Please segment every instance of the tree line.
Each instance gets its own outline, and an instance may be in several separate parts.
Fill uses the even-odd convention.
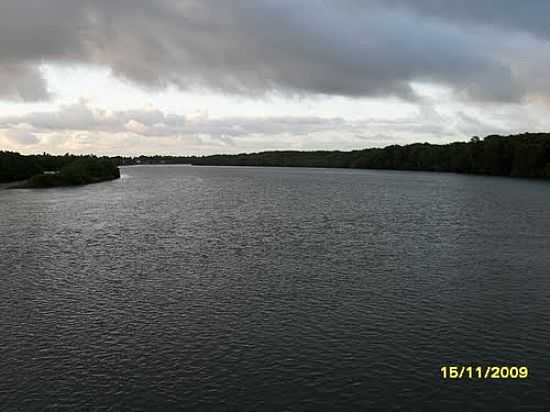
[[[106,157],[65,155],[59,156],[46,154],[25,156],[14,152],[0,151],[0,183],[26,181],[23,187],[46,187],[87,184],[105,180],[120,178],[120,174],[117,164],[111,159]]]
[[[269,151],[247,154],[200,156],[165,156],[113,157],[108,161],[116,165],[161,164],[180,164],[226,166],[261,166],[384,169],[447,172],[541,178],[550,178],[550,133],[526,133],[508,136],[491,135],[482,139],[475,137],[468,142],[457,142],[441,145],[425,143],[418,143],[406,145],[393,145],[385,147],[351,151]],[[0,183],[28,179],[45,171],[59,171],[78,160],[87,157],[70,155],[57,156],[46,154],[25,156],[12,152],[0,152]],[[107,163],[103,163],[104,170],[110,170],[106,175],[113,172]]]
[[[469,142],[457,142],[441,145],[425,143],[418,143],[406,145],[393,145],[382,148],[375,148],[345,152],[341,151],[268,151],[256,153],[229,155],[195,156],[159,156],[117,157],[112,159],[119,165],[154,164],[180,164],[226,166],[263,166],[380,169],[448,172],[505,176],[544,178],[550,178],[550,133],[526,133],[512,136],[489,135],[483,139],[474,136]]]

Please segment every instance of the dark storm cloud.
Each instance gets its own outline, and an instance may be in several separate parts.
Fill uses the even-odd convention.
[[[260,94],[274,89],[294,93],[317,93],[353,96],[380,96],[395,95],[407,98],[415,97],[409,82],[431,82],[451,86],[470,99],[505,101],[519,100],[530,88],[529,80],[514,71],[511,63],[513,57],[499,54],[509,37],[525,31],[540,37],[549,36],[550,31],[544,21],[550,10],[547,2],[530,0],[520,2],[509,0],[494,2],[473,0],[463,2],[382,0],[354,1],[289,0],[227,1],[203,0],[3,0],[0,6],[0,79],[5,86],[0,86],[0,97],[33,100],[45,97],[47,88],[35,67],[42,62],[89,63],[110,66],[116,74],[150,87],[160,87],[175,84],[183,88],[201,86],[230,93]],[[20,67],[14,74],[10,67]]]
[[[482,25],[501,28],[507,30],[518,30],[534,34],[543,38],[550,38],[550,26],[549,22],[550,10],[550,2],[543,0],[480,0],[458,1],[436,0],[376,0],[379,4],[383,4],[387,7],[398,7],[405,10],[414,12],[425,17],[436,17],[462,25],[465,30],[469,29],[463,25]]]

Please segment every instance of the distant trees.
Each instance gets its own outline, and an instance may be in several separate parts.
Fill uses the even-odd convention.
[[[532,133],[512,136],[504,136],[492,135],[482,139],[476,136],[468,142],[457,142],[444,145],[437,145],[426,143],[418,143],[402,146],[398,145],[347,152],[333,151],[314,151],[310,152],[288,151],[276,151],[246,154],[197,157],[171,157],[139,158],[140,164],[157,163],[159,158],[164,163],[185,163],[197,165],[273,166],[316,167],[410,170],[484,174],[493,175],[550,178],[550,133]],[[132,164],[135,159],[125,158],[126,164]]]
[[[182,164],[205,165],[323,167],[435,171],[525,177],[550,178],[550,133],[527,133],[513,136],[490,135],[484,138],[474,137],[468,142],[457,142],[444,145],[437,145],[426,143],[417,143],[403,146],[399,145],[346,152],[336,151],[269,151],[257,153],[230,155],[198,156],[161,156],[115,157],[111,159],[67,155],[61,156],[42,155],[26,156],[11,152],[0,152],[0,182],[5,182],[26,179],[45,171],[58,170],[68,184],[78,184],[100,178],[117,176],[118,170],[112,169],[118,165],[153,164]],[[55,177],[40,177],[42,182],[55,182]]]
[[[0,183],[9,182],[27,179],[35,174],[39,173],[43,170],[38,163],[33,159],[29,157],[21,155],[17,153],[0,151]]]
[[[47,154],[25,156],[18,153],[4,151],[0,151],[0,182],[9,182],[28,179],[37,174],[47,171],[56,171],[73,162],[80,157],[67,154],[63,156],[55,156]]]
[[[57,173],[51,174],[41,174],[33,176],[26,187],[40,188],[60,186],[66,186],[81,185],[116,179],[120,177],[120,173],[118,168],[112,160],[107,158],[99,158],[90,156],[81,157],[60,169]]]
[[[0,152],[0,182],[11,182],[30,179],[26,187],[47,187],[65,185],[75,185],[91,183],[121,177],[115,162],[108,158],[98,158],[94,156],[75,156],[71,155],[53,156],[47,154],[26,156],[11,152]],[[52,172],[45,175],[45,172]]]
[[[97,181],[115,179],[120,177],[120,173],[118,167],[109,158],[83,157],[69,164],[60,170],[59,176],[67,182],[67,183],[75,185],[91,183]]]

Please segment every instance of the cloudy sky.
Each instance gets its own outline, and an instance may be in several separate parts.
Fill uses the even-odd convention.
[[[490,134],[550,130],[550,2],[546,0],[300,0],[26,0],[0,0],[0,148],[25,152],[124,154],[200,154],[245,152],[276,149],[351,149],[423,141],[440,143]]]

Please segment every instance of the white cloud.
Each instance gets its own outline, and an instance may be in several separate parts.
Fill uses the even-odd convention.
[[[137,110],[113,111],[95,108],[83,101],[75,104],[63,106],[52,112],[33,112],[18,116],[0,117],[0,129],[12,147],[28,152],[39,151],[114,154],[131,154],[150,153],[177,154],[230,153],[290,148],[308,150],[320,149],[343,150],[358,149],[366,147],[427,141],[443,143],[456,139],[467,139],[471,136],[505,132],[518,127],[522,122],[529,121],[535,130],[543,125],[536,116],[526,117],[520,106],[509,108],[507,113],[494,110],[495,116],[485,117],[463,107],[442,104],[440,107],[435,99],[425,98],[416,114],[397,118],[368,117],[347,119],[339,117],[289,116],[272,116],[256,117],[240,116],[212,118],[204,114],[198,116],[193,111],[190,115],[167,113],[153,108]]]

